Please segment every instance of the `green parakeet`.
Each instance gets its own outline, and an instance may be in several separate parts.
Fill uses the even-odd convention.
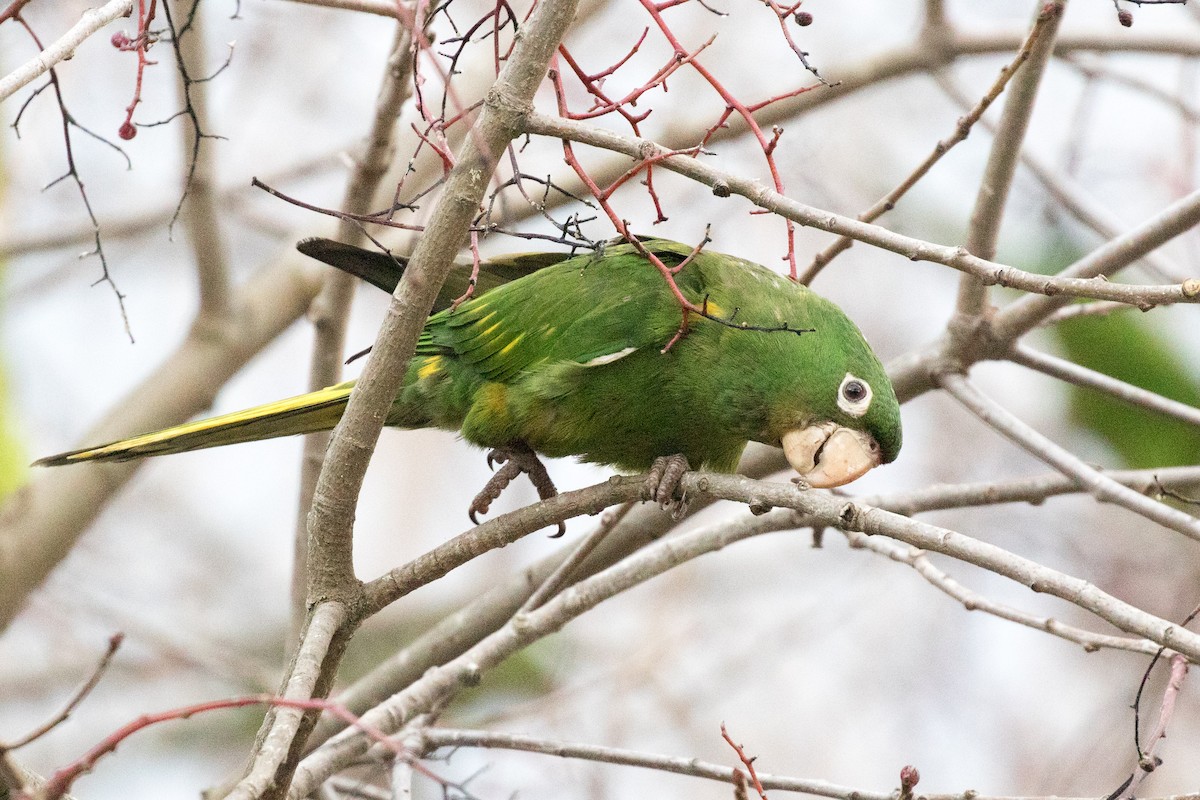
[[[428,319],[386,424],[403,428],[437,427],[457,431],[470,443],[491,448],[524,447],[550,457],[571,456],[628,470],[645,471],[660,457],[682,453],[694,468],[733,472],[748,440],[782,447],[790,464],[813,487],[837,487],[896,457],[902,443],[899,405],[883,367],[856,327],[838,307],[799,284],[743,259],[703,250],[674,276],[682,293],[716,319],[691,314],[687,333],[668,347],[681,327],[681,310],[660,273],[630,244],[611,244],[595,252],[511,257],[482,265],[477,295],[455,309],[445,307],[462,289],[465,271],[443,293],[439,310]],[[124,460],[333,428],[344,411],[353,381],[312,393],[123,440],[40,459],[38,465],[59,465],[96,460]],[[330,261],[357,261],[349,270],[387,288],[394,286],[402,267],[386,255],[312,239],[300,248]],[[653,238],[643,244],[669,266],[682,264],[693,248]]]

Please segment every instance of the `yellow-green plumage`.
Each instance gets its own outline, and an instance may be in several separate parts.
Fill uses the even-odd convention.
[[[867,433],[878,443],[883,461],[893,460],[900,446],[899,408],[883,368],[855,327],[837,307],[808,290],[760,266],[704,250],[675,276],[684,295],[730,325],[691,314],[688,333],[662,353],[679,329],[682,312],[660,273],[628,244],[572,257],[540,255],[528,262],[510,258],[503,267],[516,276],[454,309],[441,310],[429,318],[387,424],[400,427],[437,427],[460,431],[469,442],[490,448],[523,443],[548,456],[575,455],[587,460],[640,471],[658,456],[680,453],[695,467],[732,471],[748,439],[777,445],[785,432],[824,420]],[[352,383],[108,445],[42,459],[41,464],[63,464],[86,460],[119,460],[332,428],[343,411]],[[873,393],[869,408],[856,417],[839,407],[839,385],[848,373],[867,383]],[[692,248],[664,240],[649,240],[645,245],[669,265],[681,263]],[[388,265],[376,261],[375,283],[388,286]]]

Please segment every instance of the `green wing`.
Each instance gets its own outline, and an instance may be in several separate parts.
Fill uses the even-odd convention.
[[[419,351],[424,354],[451,354],[478,372],[486,381],[505,382],[544,363],[571,362],[582,365],[602,365],[624,353],[652,346],[663,347],[677,329],[680,318],[677,304],[667,290],[661,275],[630,246],[624,243],[562,261],[519,282],[510,283],[464,304],[456,311],[444,311],[429,319]],[[653,239],[646,245],[669,264],[678,263],[688,252],[682,245]]]

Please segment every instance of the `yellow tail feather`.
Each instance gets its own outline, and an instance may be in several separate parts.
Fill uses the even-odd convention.
[[[62,453],[37,460],[33,466],[57,466],[88,461],[124,461],[143,457],[176,453],[217,446],[332,429],[341,417],[353,386],[351,382],[244,410],[188,423],[99,446]]]

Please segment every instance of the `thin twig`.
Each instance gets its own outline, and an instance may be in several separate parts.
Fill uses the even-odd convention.
[[[1188,660],[1181,655],[1177,654],[1170,658],[1171,668],[1160,706],[1158,721],[1156,726],[1144,748],[1139,747],[1139,762],[1122,797],[1126,800],[1134,800],[1137,796],[1137,790],[1143,781],[1162,763],[1155,753],[1159,744],[1166,739],[1167,729],[1174,714],[1176,702],[1189,669]]]
[[[688,756],[668,756],[613,747],[543,738],[512,733],[444,728],[435,728],[424,731],[423,739],[428,746],[439,748],[461,748],[472,747],[510,750],[635,767],[705,779],[727,784],[733,780],[736,769]],[[802,793],[842,800],[895,800],[897,793],[875,791],[835,784],[827,781],[758,773],[763,789]],[[970,790],[965,792],[920,794],[927,800],[961,800],[965,795],[977,800],[1096,800],[1092,798],[1055,797],[1051,798],[992,796]],[[1170,800],[1166,798],[1146,798],[1143,800]]]
[[[106,650],[86,681],[73,695],[63,709],[46,722],[24,736],[10,743],[0,743],[0,753],[18,749],[40,738],[66,720],[97,685],[111,663],[124,638],[123,634],[118,633],[110,637]]]
[[[1011,79],[1026,60],[1048,23],[1054,16],[1048,9],[1038,15],[1032,28],[1013,59],[1001,69],[998,76],[984,96],[961,117],[957,120],[953,133],[936,144],[928,156],[897,186],[868,209],[857,216],[860,221],[871,222],[895,208],[900,199],[928,173],[936,163],[958,144],[966,139],[972,128],[996,99],[1000,96]],[[851,246],[854,240],[843,236],[817,254],[798,280],[807,285],[835,258]],[[932,13],[927,17],[926,24],[935,24],[941,13],[940,7],[936,13],[936,20]]]
[[[873,537],[853,532],[844,532],[851,546],[871,551],[911,567],[930,584],[958,602],[968,611],[979,611],[1081,645],[1086,652],[1094,652],[1103,649],[1113,649],[1149,655],[1153,655],[1161,650],[1159,646],[1143,638],[1125,637],[1098,633],[1065,623],[1053,617],[1035,615],[993,600],[967,588],[946,572],[935,566],[923,550],[903,545],[882,537]]]
[[[1036,179],[1055,202],[1065,211],[1104,240],[1116,239],[1128,226],[1068,174],[1056,168],[1046,159],[1038,155],[1029,148],[1023,148],[1020,153],[1021,165]],[[1184,269],[1159,250],[1153,250],[1144,254],[1139,263],[1160,280],[1182,282],[1188,277]],[[963,107],[969,107],[969,99],[948,71],[942,70],[934,74],[934,79],[943,92]],[[979,124],[982,129],[995,134],[996,126],[984,118]],[[1148,305],[1141,310],[1149,310]]]

